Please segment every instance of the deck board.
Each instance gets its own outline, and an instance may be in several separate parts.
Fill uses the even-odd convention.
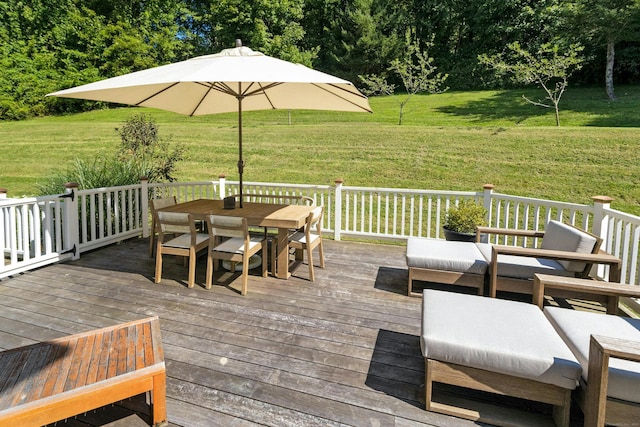
[[[476,423],[424,411],[420,394],[425,372],[419,344],[421,299],[406,297],[407,274],[403,246],[325,240],[326,269],[316,268],[316,282],[309,282],[307,265],[300,265],[289,280],[250,276],[248,296],[240,297],[238,276],[229,286],[214,285],[210,291],[203,288],[206,259],[199,258],[195,288],[186,288],[187,269],[167,257],[162,284],[153,284],[154,260],[148,257],[148,240],[133,239],[82,255],[81,260],[53,265],[0,281],[0,349],[6,349],[154,315],[159,315],[167,369],[167,407],[170,426],[243,426],[256,425],[289,426],[374,425],[407,427],[430,426],[476,426]],[[74,425],[102,425],[112,421],[107,410],[74,420]],[[109,368],[106,359],[103,365],[79,368],[81,377],[101,375]],[[133,355],[124,355],[113,369],[125,369]]]

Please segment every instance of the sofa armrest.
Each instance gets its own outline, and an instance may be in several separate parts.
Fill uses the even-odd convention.
[[[476,240],[480,243],[480,237],[482,234],[489,235],[501,235],[508,236],[525,237],[529,237],[540,238],[544,236],[544,231],[504,228],[500,228],[481,226],[476,226],[477,234]]]
[[[494,269],[497,264],[497,258],[498,254],[529,257],[582,262],[595,264],[610,265],[609,282],[620,282],[622,260],[604,251],[600,251],[595,254],[533,248],[526,248],[514,246],[496,245],[492,245],[492,257],[491,264]]]
[[[604,426],[605,422],[609,366],[609,358],[615,358],[640,362],[640,342],[601,336],[592,335],[590,341],[588,376],[588,380],[586,393],[585,416],[585,427],[596,427]]]

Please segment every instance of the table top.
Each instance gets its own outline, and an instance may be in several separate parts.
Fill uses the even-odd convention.
[[[184,212],[192,214],[203,219],[207,215],[215,215],[239,217],[247,218],[248,225],[255,226],[292,229],[301,227],[305,224],[305,220],[316,206],[258,203],[244,202],[242,208],[236,206],[236,209],[224,209],[223,200],[203,199],[198,199],[192,201],[181,203],[161,209],[162,211],[173,212]]]

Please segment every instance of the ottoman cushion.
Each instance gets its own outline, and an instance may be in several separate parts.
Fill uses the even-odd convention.
[[[413,267],[437,270],[479,274],[483,275],[486,271],[488,264],[474,243],[420,238],[413,237],[407,240],[407,246],[406,259],[408,267]]]
[[[587,380],[589,347],[591,335],[598,335],[640,342],[640,319],[635,319],[597,313],[572,310],[556,307],[545,307],[544,313],[575,355],[583,370],[582,376]],[[613,358],[610,361],[608,389],[607,396],[640,404],[640,363]]]
[[[581,374],[581,368],[577,360],[537,306],[525,303],[425,289],[423,296],[421,347],[425,358],[486,370],[554,385],[567,389],[574,389]]]

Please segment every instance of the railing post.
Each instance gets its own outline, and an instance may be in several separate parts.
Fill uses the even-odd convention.
[[[140,178],[141,187],[140,191],[141,209],[142,235],[143,238],[147,238],[150,234],[149,217],[149,200],[148,181],[148,177],[144,176]]]
[[[609,242],[609,218],[606,212],[610,207],[613,198],[606,196],[593,196],[592,199],[594,203],[594,215],[592,233],[602,238],[605,245]],[[607,248],[608,251],[610,248]]]
[[[224,199],[226,196],[226,185],[225,187],[226,179],[226,175],[224,174],[220,174],[219,176],[218,174],[219,186],[219,191],[220,199]]]
[[[74,249],[72,259],[76,260],[80,258],[79,244],[80,240],[78,198],[78,184],[73,182],[69,182],[65,184],[65,197],[63,205],[63,250],[70,250]]]
[[[485,184],[483,187],[484,192],[483,199],[483,205],[487,212],[486,224],[491,227],[492,209],[492,197],[494,186],[493,184]]]
[[[342,187],[344,180],[342,179],[335,179],[335,201],[334,224],[334,238],[336,241],[340,241],[341,226],[342,210]]]
[[[610,242],[609,235],[609,217],[606,211],[609,208],[613,198],[606,196],[593,196],[592,199],[594,203],[594,214],[592,232],[603,240],[603,246],[606,251],[611,252],[612,248],[608,246]],[[597,265],[597,277],[605,277],[605,265]]]
[[[0,199],[6,199],[7,197],[7,189],[3,188],[0,188]]]

